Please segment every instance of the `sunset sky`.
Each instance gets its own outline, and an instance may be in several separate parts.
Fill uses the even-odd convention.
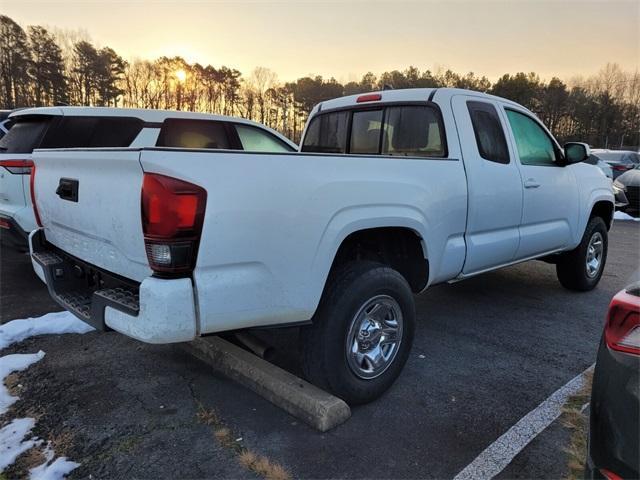
[[[497,1],[401,2],[345,1],[341,2],[283,1],[118,1],[1,1],[0,11],[25,27],[32,24],[86,31],[97,46],[111,46],[126,59],[180,55],[190,62],[237,68],[247,75],[255,66],[270,67],[283,80],[291,80],[307,74],[334,76],[340,81],[357,80],[367,71],[380,72],[414,65],[421,69],[450,68],[458,72],[472,71],[494,80],[505,72],[534,71],[544,78],[592,74],[608,62],[617,62],[625,70],[637,70],[640,62],[640,1]]]

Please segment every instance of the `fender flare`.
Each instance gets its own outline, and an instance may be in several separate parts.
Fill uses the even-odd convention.
[[[408,205],[364,205],[347,207],[336,212],[329,220],[319,240],[310,270],[312,281],[322,287],[312,289],[317,292],[317,298],[314,298],[314,311],[317,306],[329,273],[339,248],[348,236],[362,230],[378,228],[405,228],[411,230],[420,237],[424,258],[429,260],[428,237],[428,220],[420,210]]]
[[[589,199],[587,203],[588,207],[587,209],[581,217],[577,232],[578,236],[574,243],[578,244],[581,240],[596,203],[603,201],[605,201],[612,204],[612,216],[610,224],[612,224],[613,218],[613,213],[615,210],[615,200],[612,191],[605,188],[599,188],[592,191],[589,195]]]

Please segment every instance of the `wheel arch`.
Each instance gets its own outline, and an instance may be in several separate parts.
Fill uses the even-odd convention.
[[[590,212],[589,219],[596,217],[601,217],[604,221],[607,227],[607,230],[610,230],[613,222],[614,208],[614,202],[607,200],[598,200],[593,204]]]
[[[410,228],[393,226],[395,227],[380,227],[353,232],[344,239],[334,257],[331,270],[333,270],[340,265],[355,260],[373,260],[389,266],[400,273],[407,281],[414,293],[420,292],[427,286],[429,279],[429,261],[426,255],[424,239],[418,232]]]
[[[600,216],[606,224],[608,231],[611,227],[613,222],[614,202],[614,197],[611,189],[599,188],[592,191],[589,195],[584,197],[584,207],[582,207],[579,221],[574,236],[571,248],[577,246],[581,241],[590,219],[594,216]]]

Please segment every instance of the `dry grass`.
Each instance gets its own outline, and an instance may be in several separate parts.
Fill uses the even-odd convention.
[[[47,460],[43,452],[41,447],[34,447],[23,453],[20,457],[20,463],[27,471],[33,468],[42,464]]]
[[[238,458],[240,464],[244,467],[252,471],[268,480],[288,480],[291,478],[288,472],[280,465],[272,462],[267,458],[256,454],[249,450],[243,450],[243,451]]]
[[[72,433],[67,430],[63,430],[57,434],[49,436],[49,441],[51,446],[58,456],[70,456],[69,454],[74,442],[74,438]]]
[[[587,452],[588,418],[582,411],[582,407],[589,402],[591,391],[593,376],[593,371],[586,373],[586,380],[583,388],[574,395],[569,398],[563,409],[563,413],[561,418],[563,425],[571,431],[571,436],[569,444],[565,449],[568,455],[568,467],[569,471],[567,477],[570,480],[577,480],[583,478],[584,464],[586,458]]]
[[[211,409],[206,409],[200,404],[197,417],[200,422],[212,428],[214,437],[220,445],[232,451],[237,457],[239,463],[245,468],[268,480],[291,480],[290,474],[279,464],[270,460],[266,457],[255,453],[242,447],[240,443],[233,438],[237,438],[233,433],[221,420],[215,411]]]
[[[257,455],[252,452],[248,450],[243,450],[245,451],[241,452],[238,458],[239,463],[244,467],[248,469],[250,469],[253,464],[257,461]]]
[[[288,472],[279,464],[271,462],[269,459],[263,456],[257,456],[257,459],[248,467],[254,472],[268,480],[288,480],[291,478]]]
[[[5,377],[4,382],[5,385],[12,396],[19,396],[21,388],[20,383],[20,379],[18,373],[14,372]]]
[[[211,409],[206,409],[200,405],[197,417],[200,422],[210,426],[214,426],[221,423],[215,411]]]
[[[233,440],[231,437],[231,432],[228,428],[224,427],[215,429],[214,434],[217,441],[222,445],[228,448],[230,448],[232,444]]]
[[[36,420],[36,424],[45,414],[45,413],[42,406],[38,405],[39,406],[33,406],[27,409],[26,408],[25,415],[23,416],[33,418]]]
[[[41,446],[35,446],[18,456],[13,464],[11,464],[5,473],[8,478],[29,478],[29,470],[43,464],[47,460],[43,453],[43,450]]]
[[[41,443],[35,446],[18,456],[13,464],[9,466],[5,473],[7,479],[22,478],[29,478],[29,471],[34,468],[48,462],[44,454],[46,443]],[[71,447],[73,438],[69,432],[65,431],[56,435],[51,436],[49,440],[50,446],[54,451],[56,456],[66,456]]]

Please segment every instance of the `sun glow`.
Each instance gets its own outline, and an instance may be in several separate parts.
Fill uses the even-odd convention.
[[[183,83],[186,80],[187,74],[184,69],[180,69],[175,71],[175,76],[179,82]]]

